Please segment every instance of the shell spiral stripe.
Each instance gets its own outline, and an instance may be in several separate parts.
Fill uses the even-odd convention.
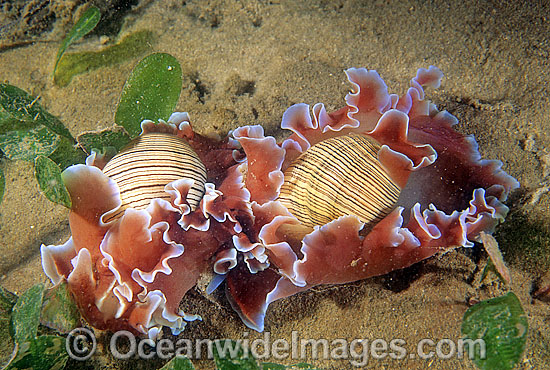
[[[392,180],[387,172],[381,165],[377,157],[380,145],[365,135],[351,134],[324,140],[310,148],[294,161],[284,173],[284,182],[281,188],[279,200],[303,225],[309,226],[322,225],[347,214],[355,214],[365,223],[381,220],[391,211],[399,196],[401,190]]]
[[[116,182],[120,189],[120,194],[122,201],[122,205],[114,214],[110,215],[106,221],[112,220],[121,216],[127,208],[144,209],[149,205],[152,199],[159,198],[170,201],[170,195],[164,191],[164,187],[170,182],[184,178],[191,178],[194,182],[187,196],[187,200],[193,211],[197,207],[204,193],[204,185],[206,181],[206,168],[195,152],[184,139],[171,134],[159,133],[148,133],[137,138],[111,160],[106,165],[102,172]]]

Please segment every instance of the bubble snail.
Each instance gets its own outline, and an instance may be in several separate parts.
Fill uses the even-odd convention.
[[[241,228],[230,209],[232,201],[230,194],[224,196],[215,186],[235,162],[233,158],[234,145],[230,140],[218,141],[193,133],[187,113],[174,113],[167,122],[142,121],[142,133],[112,158],[94,153],[87,158],[85,165],[75,165],[68,168],[61,174],[71,198],[72,206],[69,219],[72,236],[64,245],[41,247],[43,269],[54,284],[66,280],[84,318],[95,328],[115,330],[125,329],[155,337],[163,326],[171,327],[173,334],[181,333],[188,321],[199,319],[199,315],[186,313],[179,309],[179,304],[186,292],[195,285],[201,273],[205,272],[214,253]]]
[[[385,84],[376,71],[352,68],[345,71],[353,89],[345,98],[346,106],[329,114],[321,103],[311,109],[305,104],[292,105],[283,115],[281,127],[293,133],[280,143],[264,134],[262,126],[245,126],[234,130],[226,140],[216,141],[193,133],[186,113],[176,113],[165,123],[142,122],[142,135],[111,159],[93,152],[84,165],[71,166],[62,174],[73,203],[69,218],[73,237],[62,246],[42,246],[42,261],[45,272],[54,284],[66,280],[86,320],[94,327],[113,330],[126,327],[154,338],[164,325],[176,334],[199,315],[182,312],[178,305],[204,272],[215,271],[207,292],[211,292],[224,282],[228,300],[247,327],[263,332],[266,311],[270,303],[321,284],[344,284],[404,268],[434,255],[460,247],[472,247],[482,231],[492,233],[509,211],[503,203],[519,183],[501,169],[501,162],[481,159],[474,138],[455,131],[456,118],[425,99],[424,87],[438,88],[443,74],[433,66],[418,71],[405,95],[389,94]]]

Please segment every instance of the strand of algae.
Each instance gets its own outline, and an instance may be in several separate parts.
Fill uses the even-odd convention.
[[[97,52],[81,52],[65,54],[59,63],[54,78],[54,82],[59,86],[63,87],[68,85],[74,76],[85,73],[89,71],[104,67],[115,65],[132,58],[140,56],[153,50],[151,44],[154,42],[155,36],[153,32],[148,30],[143,30],[131,34],[122,39],[120,42]]]

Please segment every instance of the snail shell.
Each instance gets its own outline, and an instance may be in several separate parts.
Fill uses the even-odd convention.
[[[399,196],[401,190],[392,180],[377,158],[380,145],[366,136],[358,134],[351,134],[327,139],[316,144],[300,155],[284,172],[284,182],[280,191],[279,201],[305,226],[323,225],[343,215],[355,215],[366,224],[379,221],[391,212]]]
[[[196,209],[200,202],[204,193],[204,185],[206,181],[206,168],[190,145],[183,139],[172,134],[162,133],[148,133],[140,136],[132,141],[105,165],[103,172],[109,177],[116,182],[119,187],[122,203],[120,208],[113,214],[108,216],[104,222],[108,222],[121,216],[127,208],[144,209],[149,205],[152,199],[159,198],[170,201],[170,196],[163,188],[170,182],[184,178],[191,178],[195,182],[187,194],[187,200],[192,210]]]

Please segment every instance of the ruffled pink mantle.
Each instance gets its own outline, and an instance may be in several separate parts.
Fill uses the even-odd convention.
[[[249,197],[255,220],[244,233],[234,237],[234,253],[225,253],[234,257],[225,260],[228,265],[226,291],[233,306],[248,327],[263,331],[265,311],[271,302],[321,284],[345,283],[383,274],[406,267],[440,252],[463,246],[468,247],[478,240],[480,231],[491,233],[499,222],[503,221],[509,209],[503,203],[510,192],[518,186],[517,181],[503,171],[499,161],[481,160],[474,137],[461,135],[451,127],[458,121],[446,111],[439,112],[434,105],[424,98],[424,87],[439,87],[442,73],[433,66],[428,69],[420,69],[405,95],[388,94],[386,86],[377,72],[353,68],[345,71],[354,90],[345,97],[347,105],[333,113],[327,113],[323,104],[315,104],[311,116],[307,104],[295,104],[284,113],[281,127],[293,131],[292,135],[278,145],[272,137],[265,137],[260,126],[241,127],[232,134],[241,145],[247,157],[245,162],[231,170],[244,175],[245,191]],[[302,238],[288,231],[300,223],[277,199],[284,178],[283,171],[304,151],[319,141],[353,132],[371,136],[382,145],[377,157],[397,184],[404,187],[395,210],[375,225],[365,225],[354,215],[344,216],[325,225],[319,226]],[[367,234],[359,233],[365,227]],[[238,175],[227,177],[234,180]]]

